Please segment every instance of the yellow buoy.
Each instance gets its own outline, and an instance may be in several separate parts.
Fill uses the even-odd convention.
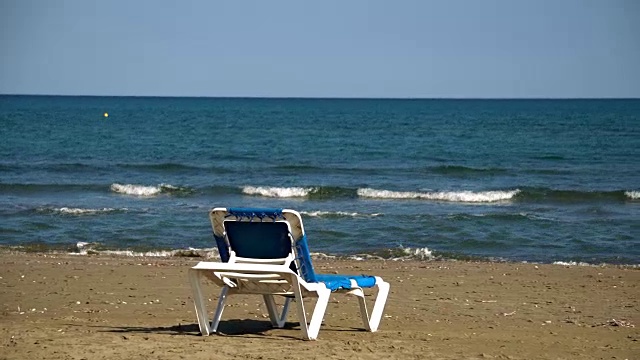
[[[105,112],[104,115],[105,118],[109,116],[109,114]]]

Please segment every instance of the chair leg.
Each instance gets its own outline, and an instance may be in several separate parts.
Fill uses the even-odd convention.
[[[298,319],[299,319],[301,329],[303,333],[303,338],[306,340],[316,340],[328,303],[331,292],[331,290],[325,287],[313,290],[317,293],[318,298],[311,318],[311,322],[307,324],[307,319],[299,282],[294,279],[294,284],[295,300],[297,304]]]
[[[201,280],[201,274],[199,270],[189,269],[188,275],[192,289],[193,299],[198,323],[201,334],[207,336],[211,334],[212,332],[207,315],[206,304],[202,293]]]
[[[376,278],[376,284],[378,288],[377,294],[373,309],[370,316],[368,330],[374,333],[378,329],[390,289],[390,285],[377,276]]]
[[[280,320],[283,325],[281,326],[284,326],[289,309],[290,304],[293,300],[293,298],[289,297],[288,296],[285,300],[282,311]]]
[[[296,281],[294,281],[295,299],[297,307],[297,314],[301,329],[303,333],[303,338],[306,340],[310,340],[306,318],[306,314],[303,300],[299,283]]]
[[[226,303],[227,295],[229,288],[228,286],[224,286],[221,291],[218,301],[218,303],[214,317],[211,324],[211,332],[217,332],[217,329],[221,320],[221,317]]]
[[[273,327],[281,328],[284,327],[288,311],[289,305],[291,298],[286,298],[284,305],[283,305],[281,313],[279,315],[277,308],[273,295],[268,294],[264,294],[263,296],[269,315]]]
[[[358,288],[348,292],[349,295],[357,296],[360,309],[360,313],[364,326],[367,331],[376,332],[379,325],[386,302],[390,288],[389,284],[378,277],[376,277],[377,294],[371,315],[368,313],[364,292],[362,289]]]
[[[360,291],[348,293],[357,297],[360,310],[361,319],[362,319],[366,331],[372,331],[371,329],[369,315],[367,308],[364,292],[360,289],[357,289]]]
[[[316,339],[321,325],[323,320],[330,296],[331,290],[328,289],[318,290],[318,297],[308,329],[308,335],[310,340],[314,340]]]

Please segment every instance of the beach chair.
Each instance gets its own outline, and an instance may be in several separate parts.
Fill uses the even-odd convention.
[[[291,301],[295,302],[303,338],[311,341],[317,337],[331,293],[342,293],[356,296],[359,302],[360,314],[366,330],[374,332],[378,329],[389,291],[389,284],[377,276],[355,275],[317,274],[314,270],[301,217],[297,211],[282,209],[214,208],[209,213],[215,239],[220,253],[221,262],[200,262],[189,270],[189,276],[199,328],[202,335],[209,335],[216,332],[228,297],[237,294],[262,294],[272,326],[280,328],[284,327]],[[222,288],[212,322],[209,321],[202,285],[204,279],[208,279]],[[368,312],[363,288],[378,287],[372,312]],[[318,298],[308,323],[304,300],[313,297]],[[284,296],[283,306],[276,305],[274,296]]]

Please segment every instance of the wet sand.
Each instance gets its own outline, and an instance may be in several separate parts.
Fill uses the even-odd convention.
[[[148,258],[10,253],[0,253],[0,359],[289,359],[387,359],[640,359],[640,269],[611,266],[573,266],[451,261],[428,262],[315,260],[318,272],[363,273],[381,276],[391,284],[391,291],[379,331],[375,333],[361,331],[356,299],[344,296],[332,297],[317,341],[303,341],[294,310],[290,312],[288,325],[283,329],[271,329],[261,298],[240,296],[230,298],[219,329],[225,335],[199,336],[186,270],[200,260],[191,258]],[[212,311],[220,289],[210,285]]]

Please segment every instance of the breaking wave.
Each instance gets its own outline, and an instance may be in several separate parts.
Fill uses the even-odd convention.
[[[60,207],[62,208],[44,209],[39,209],[39,211],[46,212],[50,212],[59,214],[70,215],[91,215],[108,213],[121,212],[129,210],[125,208],[119,209],[110,208],[92,209],[80,208]]]
[[[625,194],[625,196],[633,200],[637,200],[640,199],[640,191],[626,191]]]
[[[316,188],[292,187],[262,187],[246,186],[242,188],[242,193],[249,195],[258,195],[268,197],[288,198],[295,197],[305,197],[309,195]]]
[[[521,190],[497,191],[489,191],[475,192],[469,191],[447,192],[406,192],[382,190],[367,188],[362,188],[357,191],[359,196],[368,198],[391,199],[408,199],[429,200],[455,202],[461,202],[480,203],[504,201],[512,199]]]
[[[302,211],[301,214],[306,216],[313,217],[372,217],[381,216],[381,213],[365,214],[360,213],[356,212],[332,211]]]
[[[143,197],[148,197],[155,196],[161,193],[171,193],[192,192],[188,189],[168,184],[162,184],[155,186],[150,186],[130,184],[123,184],[115,183],[110,186],[111,191],[122,194]]]
[[[83,255],[100,254],[133,257],[196,257],[209,258],[218,256],[218,250],[213,248],[205,249],[198,249],[192,248],[168,250],[150,250],[146,251],[124,250],[113,250],[103,249],[101,244],[97,243],[83,242],[77,242],[75,248],[71,249],[70,254],[77,255]]]
[[[389,252],[393,255],[389,258],[392,260],[432,260],[436,259],[436,255],[434,255],[433,251],[426,247],[420,248],[399,247],[399,248],[391,250]]]

